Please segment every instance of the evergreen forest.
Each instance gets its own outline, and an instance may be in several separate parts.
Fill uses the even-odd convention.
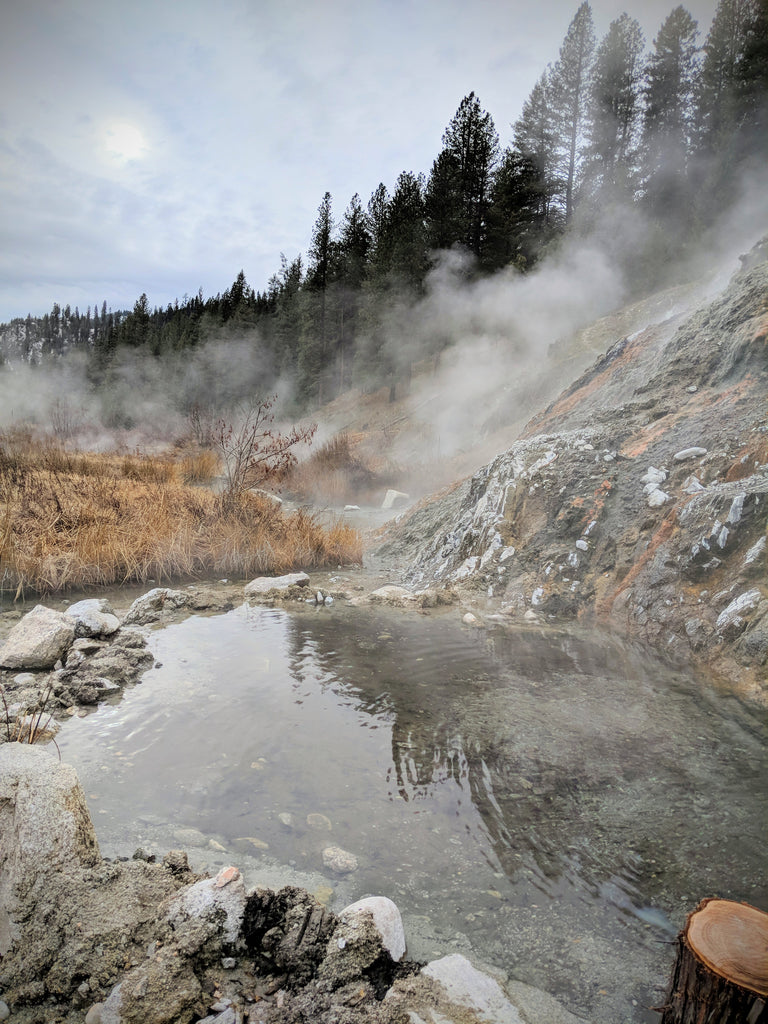
[[[571,233],[601,232],[608,246],[624,224],[633,224],[633,245],[618,247],[613,255],[636,293],[671,281],[675,262],[699,243],[714,217],[736,201],[747,179],[768,167],[768,0],[721,0],[706,37],[684,6],[675,6],[648,45],[637,21],[625,13],[612,22],[604,38],[596,39],[590,5],[584,1],[576,11],[555,60],[540,75],[515,122],[505,122],[506,147],[493,118],[473,91],[464,96],[442,136],[442,147],[429,169],[403,170],[394,182],[380,183],[367,200],[353,194],[342,210],[328,191],[321,197],[307,253],[285,258],[263,288],[254,289],[241,270],[227,290],[207,298],[200,292],[155,309],[143,293],[130,310],[113,311],[105,300],[83,311],[56,303],[45,316],[20,318],[0,327],[0,362],[39,364],[79,349],[93,388],[107,387],[118,353],[139,352],[164,364],[207,342],[239,338],[259,350],[259,392],[268,394],[280,380],[291,380],[294,411],[311,410],[347,389],[389,386],[392,397],[407,387],[411,364],[428,357],[437,360],[451,339],[437,330],[394,350],[382,342],[395,320],[424,297],[436,268],[450,259],[453,272],[468,280],[499,273],[526,274]],[[183,400],[190,407],[200,396],[189,394]]]

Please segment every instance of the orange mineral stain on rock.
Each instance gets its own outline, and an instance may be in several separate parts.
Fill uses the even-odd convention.
[[[239,870],[233,866],[228,866],[219,872],[214,883],[214,888],[222,888],[231,882],[237,880],[240,876]]]

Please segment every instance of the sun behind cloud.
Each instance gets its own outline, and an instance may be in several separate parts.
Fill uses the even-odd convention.
[[[106,132],[105,147],[108,154],[113,158],[119,161],[124,162],[141,159],[146,156],[149,150],[148,142],[141,130],[134,125],[126,122],[116,122],[109,127]]]

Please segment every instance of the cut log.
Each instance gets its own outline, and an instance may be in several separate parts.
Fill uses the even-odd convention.
[[[768,1024],[768,914],[749,905],[721,899],[704,899],[688,917],[684,928],[677,940],[677,958],[662,1014],[662,1024]]]

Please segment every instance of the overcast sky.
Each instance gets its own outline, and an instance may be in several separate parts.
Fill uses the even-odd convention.
[[[206,296],[228,288],[241,268],[254,288],[263,289],[284,253],[290,259],[305,251],[324,191],[331,192],[337,220],[356,191],[365,205],[380,180],[390,189],[401,170],[427,173],[441,146],[441,136],[463,97],[473,89],[494,119],[503,145],[511,142],[511,126],[545,65],[555,60],[578,0],[193,0],[2,0],[0,7],[0,320],[48,311],[54,301],[84,308],[106,300],[113,309],[130,308],[144,290],[153,307],[202,289]],[[649,48],[673,0],[636,0],[634,8],[615,0],[592,0],[597,38],[624,9],[641,22]],[[685,6],[699,22],[702,42],[708,30],[717,0],[697,0]]]

